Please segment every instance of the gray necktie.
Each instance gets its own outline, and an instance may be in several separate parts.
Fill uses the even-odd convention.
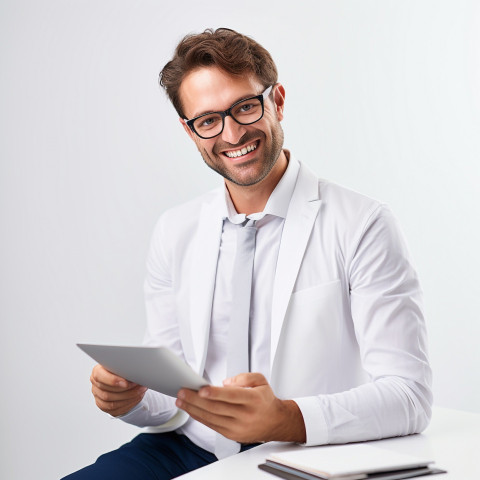
[[[250,371],[249,356],[249,325],[251,292],[256,235],[257,230],[255,225],[256,221],[247,219],[237,227],[237,243],[232,282],[232,287],[233,294],[227,344],[227,378]],[[215,453],[218,458],[224,458],[240,451],[240,444],[217,433],[215,448]]]

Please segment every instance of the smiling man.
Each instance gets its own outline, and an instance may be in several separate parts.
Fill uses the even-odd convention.
[[[68,479],[168,479],[264,442],[273,440],[313,445],[369,440],[420,432],[428,425],[431,412],[431,374],[426,351],[426,336],[420,286],[397,222],[385,205],[317,177],[283,146],[284,87],[278,82],[276,67],[269,53],[254,40],[226,28],[184,37],[159,77],[177,112],[184,130],[195,143],[206,164],[224,178],[222,187],[162,214],[155,230],[147,263],[146,296],[147,318],[146,344],[167,346],[212,383],[198,392],[182,389],[175,399],[132,384],[97,365],[91,374],[92,390],[98,408],[126,422],[149,428],[129,443],[99,458],[96,463],[73,474]]]
[[[288,163],[283,149],[283,131],[279,122],[283,119],[284,90],[281,84],[271,85],[266,88],[254,76],[234,77],[213,66],[189,73],[182,82],[180,93],[184,107],[183,111],[191,120],[181,120],[187,132],[196,144],[207,165],[224,177],[231,196],[242,196],[243,187],[257,187],[248,189],[256,192],[256,196],[263,191],[262,201],[264,206],[269,196],[285,171]],[[226,105],[231,108],[223,112],[211,114],[211,105]],[[275,102],[274,109],[268,104],[269,94]],[[255,97],[249,98],[253,92],[263,92]],[[236,99],[233,105],[231,99]],[[223,96],[216,93],[223,92]]]

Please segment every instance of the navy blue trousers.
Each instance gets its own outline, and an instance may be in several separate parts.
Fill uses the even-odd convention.
[[[217,456],[197,446],[185,436],[172,432],[152,434],[147,433],[138,435],[130,442],[113,451],[100,456],[95,463],[67,476],[62,480],[169,480],[193,470],[217,461]],[[242,446],[243,451],[256,445]]]

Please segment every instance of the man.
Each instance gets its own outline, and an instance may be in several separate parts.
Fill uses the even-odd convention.
[[[285,89],[277,80],[277,69],[268,52],[251,39],[227,28],[185,37],[178,46],[173,59],[162,70],[160,80],[179,115],[182,126],[195,143],[206,164],[225,178],[223,187],[163,214],[155,229],[148,260],[146,285],[147,325],[146,344],[167,346],[212,383],[198,392],[182,389],[175,399],[127,382],[97,365],[91,374],[92,390],[98,408],[126,422],[151,429],[123,447],[99,458],[96,463],[67,478],[98,478],[171,478],[259,443],[272,440],[314,445],[367,440],[420,432],[428,425],[431,412],[431,374],[426,353],[426,335],[421,306],[421,291],[398,225],[385,205],[318,178],[284,148],[282,127]]]

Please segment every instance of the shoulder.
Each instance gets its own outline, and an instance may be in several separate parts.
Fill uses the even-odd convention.
[[[384,202],[330,181],[323,179],[319,179],[319,194],[323,210],[330,213],[335,217],[337,221],[341,221],[347,224],[367,222],[367,220],[388,207]]]
[[[319,177],[309,169],[303,162],[301,165],[299,181],[301,184],[301,188],[306,188],[314,192],[309,194],[311,201],[314,194],[321,203],[321,213],[331,220],[340,223],[351,226],[360,223],[365,222],[376,213],[388,208],[385,203],[361,193],[326,179]]]
[[[315,191],[316,199],[321,202],[315,227],[322,232],[322,238],[331,240],[333,244],[342,249],[346,256],[355,251],[356,247],[366,233],[374,227],[376,229],[380,228],[384,231],[389,230],[391,235],[397,235],[399,228],[397,221],[386,203],[331,181],[318,177],[302,164],[301,172],[303,187],[310,188],[311,192]],[[309,193],[310,202],[314,193]]]
[[[210,209],[214,212],[220,210],[224,196],[224,187],[219,187],[188,201],[168,209],[162,213],[156,223],[153,233],[153,241],[160,240],[163,242],[172,243],[191,238],[198,226],[202,212],[205,208]]]
[[[325,219],[336,232],[339,239],[344,239],[345,251],[353,255],[359,244],[367,235],[372,238],[374,244],[379,245],[388,238],[392,239],[401,235],[401,229],[398,221],[389,207],[386,203],[337,184],[326,181],[320,181],[320,188],[322,199],[323,214]]]
[[[159,218],[159,222],[182,223],[192,218],[198,218],[202,209],[206,206],[214,206],[223,200],[224,187],[219,187],[199,196],[189,200],[183,203],[170,208],[163,212]]]

